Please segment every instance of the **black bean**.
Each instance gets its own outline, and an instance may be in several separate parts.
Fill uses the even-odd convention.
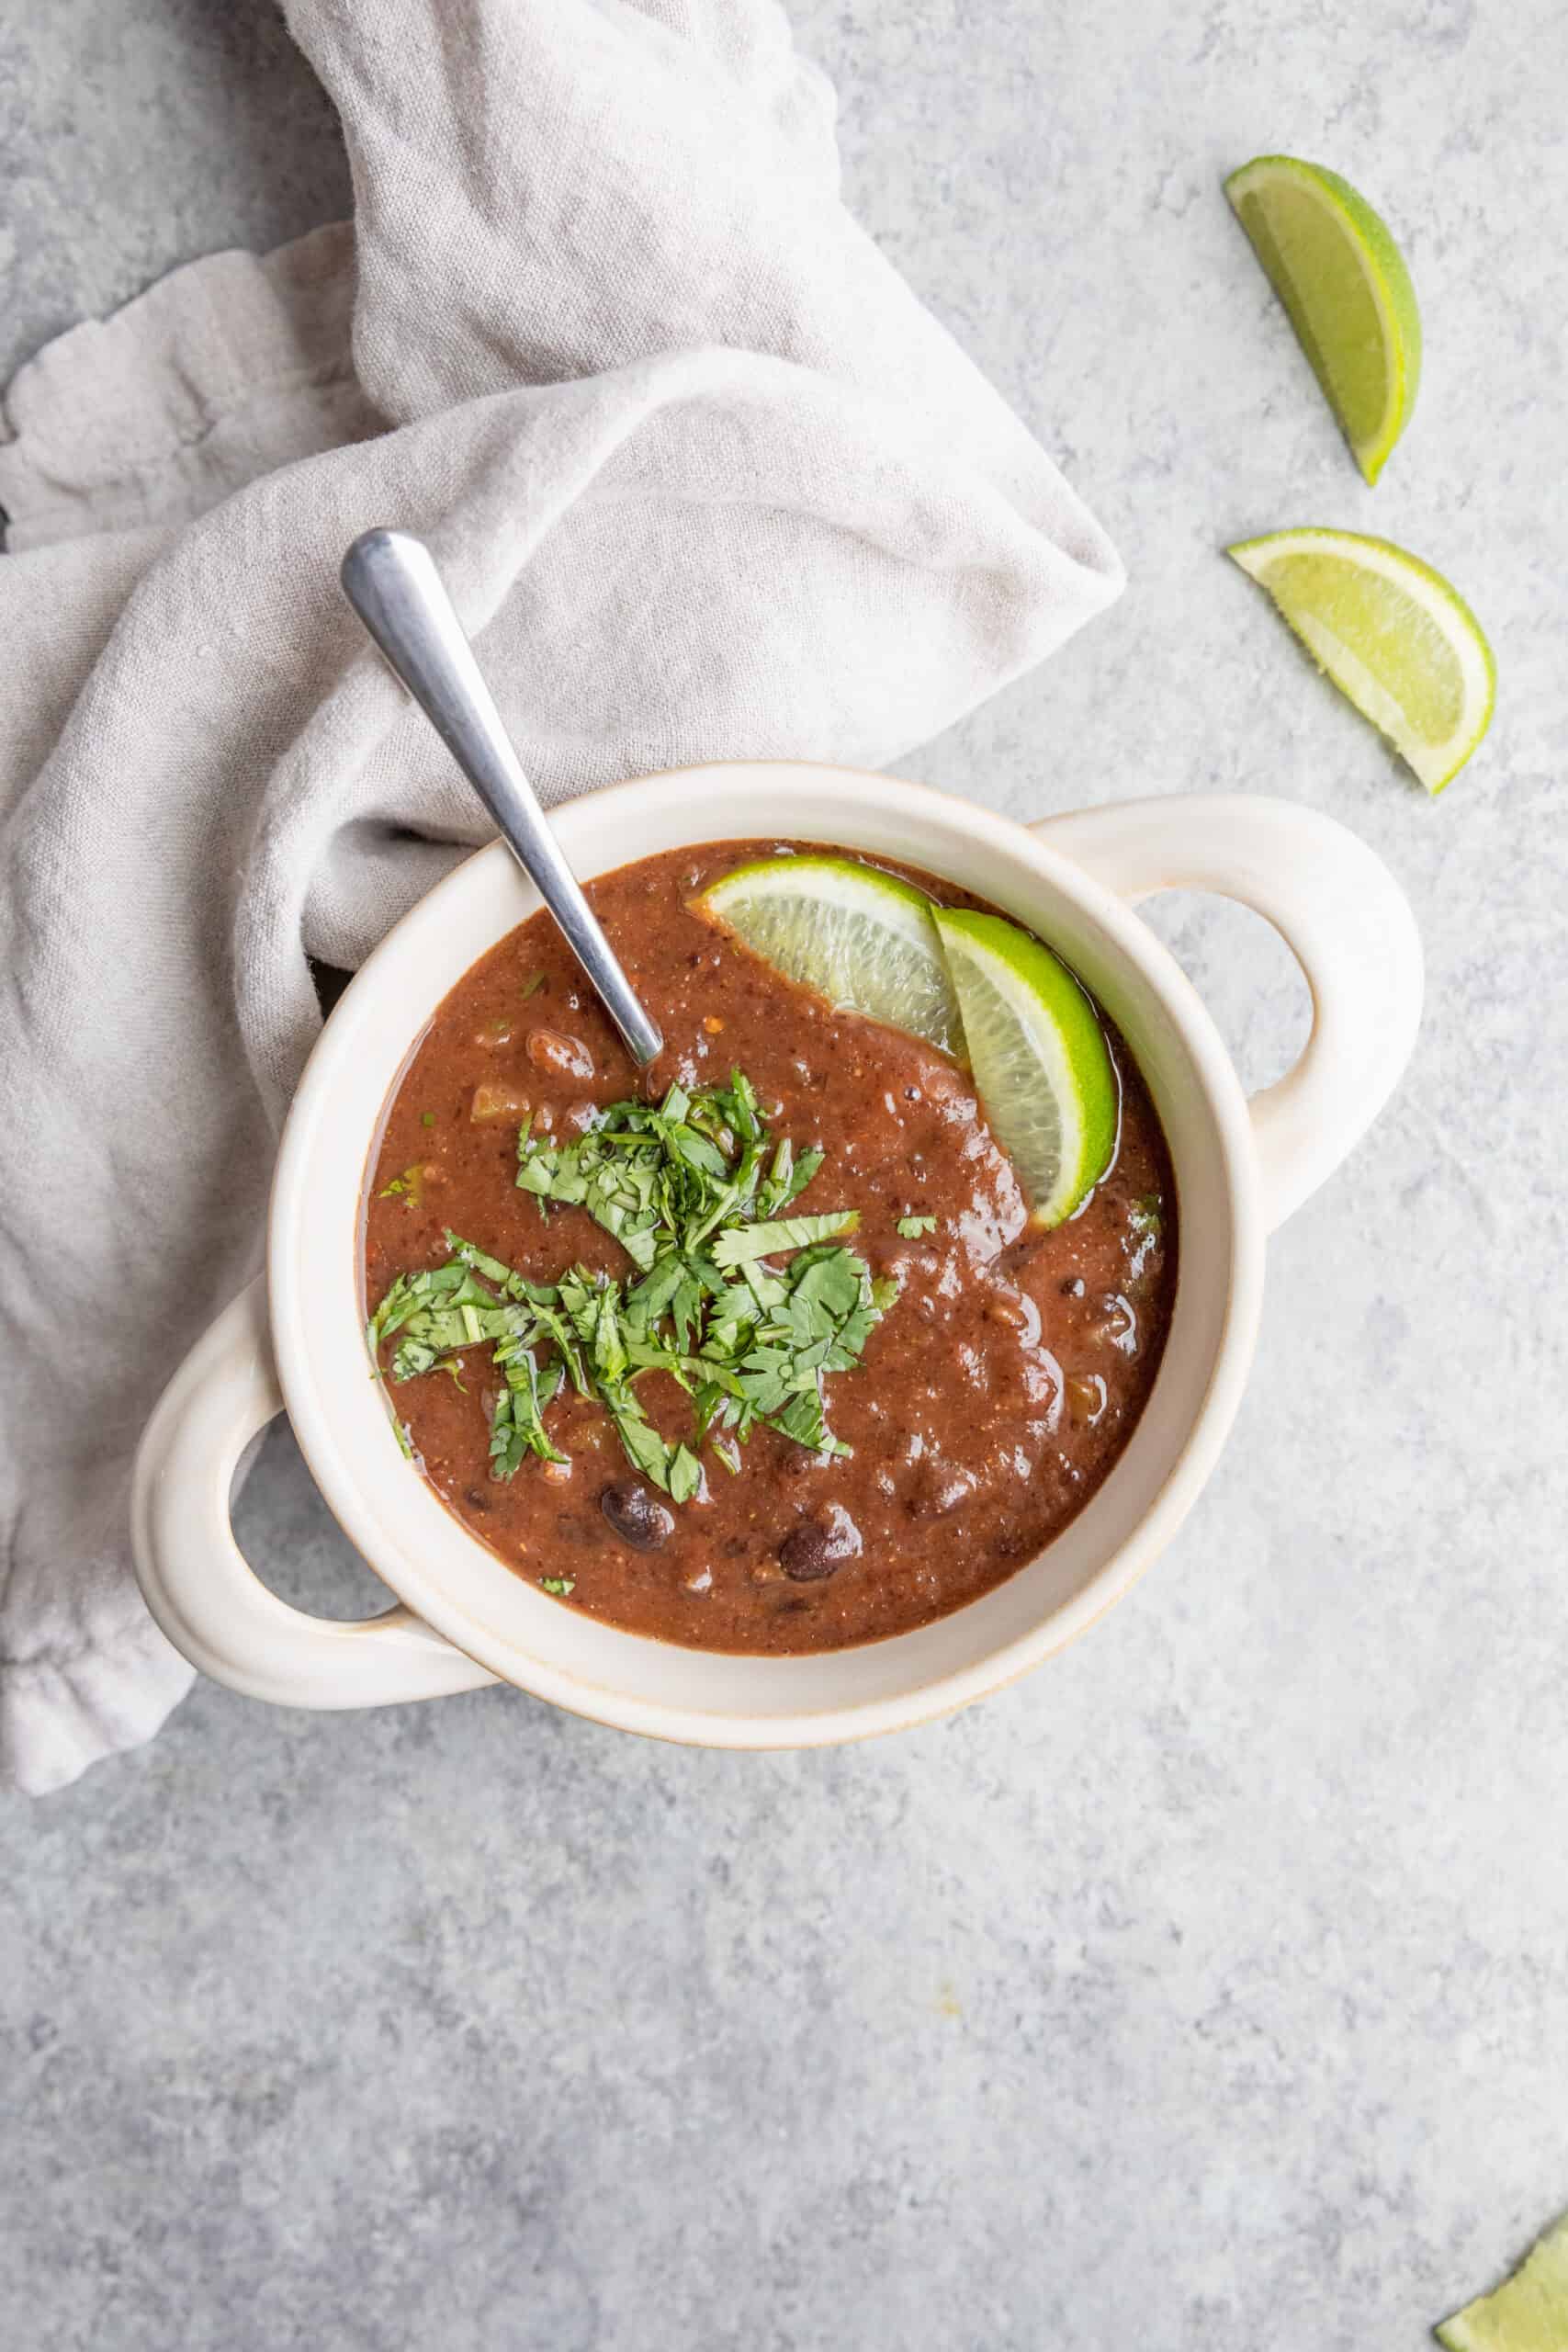
[[[778,1555],[786,1576],[795,1581],[814,1581],[831,1576],[846,1561],[859,1555],[863,1547],[860,1531],[842,1505],[830,1504],[819,1519],[801,1521],[781,1542]]]
[[[673,1515],[642,1485],[633,1480],[607,1487],[600,1496],[600,1510],[606,1522],[622,1540],[637,1551],[653,1551],[663,1544],[674,1530]]]

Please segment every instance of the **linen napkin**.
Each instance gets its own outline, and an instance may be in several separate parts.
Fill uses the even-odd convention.
[[[1118,593],[1121,571],[1100,531],[1033,440],[848,216],[840,200],[832,94],[769,0],[291,0],[289,23],[342,111],[357,216],[262,259],[224,253],[178,272],[107,322],[76,328],[24,368],[7,394],[0,467],[9,549],[0,560],[1,1204],[8,1344],[1,1356],[0,1772],[37,1792],[153,1733],[191,1678],[146,1616],[129,1567],[126,1497],[134,1442],[163,1383],[204,1324],[255,1268],[275,1133],[320,1022],[307,956],[350,967],[485,828],[441,751],[368,650],[335,585],[341,551],[370,524],[404,523],[433,542],[533,776],[551,801],[617,777],[716,756],[802,755],[879,767],[1040,660]]]

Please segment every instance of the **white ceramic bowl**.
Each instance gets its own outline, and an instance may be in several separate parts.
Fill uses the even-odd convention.
[[[139,1576],[152,1611],[175,1644],[204,1671],[252,1696],[337,1709],[453,1692],[501,1678],[570,1710],[626,1729],[696,1744],[745,1747],[831,1743],[908,1725],[964,1704],[1041,1663],[1119,1599],[1172,1536],[1214,1464],[1235,1413],[1255,1342],[1266,1237],[1333,1169],[1374,1116],[1405,1065],[1419,1016],[1422,958],[1408,905],[1382,865],[1344,828],[1290,804],[1241,795],[1166,798],[1058,817],[1031,830],[924,787],[825,766],[747,763],[660,775],[595,793],[554,815],[564,850],[585,878],[663,850],[728,837],[795,837],[910,861],[995,902],[1060,948],[1121,1027],[1153,1092],[1174,1159],[1181,1217],[1179,1292],[1165,1356],[1148,1408],[1111,1475],[1061,1537],[993,1591],[938,1622],[886,1640],[829,1655],[763,1658],[690,1651],[612,1628],[542,1596],[475,1541],[402,1459],[366,1359],[357,1260],[361,1177],[383,1107],[425,1021],[471,963],[539,904],[500,844],[471,857],[396,926],[335,1008],[304,1074],[282,1137],[271,1203],[267,1271],[208,1331],[175,1376],[149,1425],[139,1457],[133,1515]],[[1292,1072],[1249,1104],[1201,1000],[1128,902],[1167,886],[1212,890],[1243,900],[1276,923],[1307,971],[1315,1010],[1311,1039]],[[323,1623],[288,1607],[258,1582],[235,1546],[228,1515],[235,1464],[260,1426],[284,1409],[333,1516],[402,1605],[363,1623]]]

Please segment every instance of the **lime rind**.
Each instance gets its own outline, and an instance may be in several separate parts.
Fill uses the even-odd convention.
[[[1120,1119],[1120,1091],[1108,1046],[1091,1002],[1073,974],[1049,948],[1016,925],[998,916],[938,909],[934,915],[961,1005],[976,1087],[988,1124],[1017,1169],[1035,1224],[1050,1227],[1068,1217],[1100,1180],[1115,1152]]]
[[[1487,731],[1495,704],[1496,673],[1491,648],[1474,614],[1452,585],[1434,568],[1385,538],[1325,528],[1303,527],[1271,533],[1233,545],[1226,552],[1269,595],[1289,625],[1336,684],[1387,738],[1434,797],[1472,756]],[[1349,599],[1365,623],[1370,606],[1364,585],[1376,580],[1391,590],[1383,615],[1365,627],[1362,643],[1335,625],[1335,605]],[[1335,598],[1335,567],[1342,568],[1339,598]]]
[[[1225,193],[1289,319],[1367,481],[1374,485],[1413,413],[1421,373],[1422,336],[1417,300],[1403,254],[1381,216],[1349,183],[1334,171],[1283,154],[1255,158],[1225,179]],[[1357,287],[1345,282],[1307,289],[1276,234],[1283,209],[1293,207],[1310,220],[1309,206],[1318,209],[1326,232],[1319,257],[1352,263],[1375,322],[1380,352],[1374,356],[1358,316]],[[1370,407],[1365,397],[1381,358],[1381,394]]]
[[[969,1064],[987,1124],[1013,1161],[1034,1223],[1053,1227],[1073,1213],[1103,1173],[1116,1149],[1121,1090],[1095,1008],[1069,969],[1044,944],[1003,917],[936,908],[911,884],[851,859],[799,854],[750,862],[720,877],[694,904],[770,965],[829,1001],[909,1033]]]
[[[836,1007],[853,1011],[919,1036],[962,1063],[967,1058],[958,1003],[928,901],[920,892],[897,877],[851,860],[795,855],[750,863],[723,876],[696,901],[707,915],[733,932],[754,953]]]
[[[1539,2240],[1522,2265],[1495,2291],[1475,2300],[1436,2327],[1436,2338],[1451,2352],[1560,2352],[1568,2342],[1568,2217],[1563,2217]]]

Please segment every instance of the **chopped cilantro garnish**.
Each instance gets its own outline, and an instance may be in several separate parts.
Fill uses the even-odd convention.
[[[422,1125],[427,1128],[434,1126],[436,1123],[435,1113],[426,1110],[422,1115]]]
[[[520,990],[520,996],[523,1001],[527,1001],[547,985],[547,974],[543,970],[535,972]]]
[[[858,1211],[782,1216],[818,1171],[825,1155],[815,1147],[795,1156],[788,1138],[773,1145],[751,1083],[738,1070],[726,1087],[671,1091],[658,1106],[628,1100],[598,1111],[588,1132],[568,1146],[520,1130],[516,1182],[547,1216],[551,1206],[581,1206],[623,1244],[633,1271],[619,1279],[573,1266],[555,1284],[534,1284],[475,1245],[448,1231],[449,1262],[397,1277],[368,1325],[373,1354],[395,1340],[389,1370],[395,1383],[457,1367],[463,1349],[488,1344],[503,1384],[491,1411],[491,1475],[510,1479],[526,1456],[562,1461],[544,1426],[543,1410],[567,1384],[604,1408],[633,1466],[680,1505],[703,1493],[705,1445],[732,1475],[741,1467],[738,1448],[760,1423],[815,1452],[848,1452],[826,1423],[824,1378],[857,1366],[870,1333],[898,1295],[895,1281],[872,1278],[864,1259],[838,1241],[859,1226]],[[649,1421],[635,1385],[645,1372],[663,1372],[693,1399],[693,1442],[671,1444]],[[762,1261],[788,1255],[782,1270]]]
[[[539,1582],[542,1589],[547,1593],[559,1597],[569,1597],[574,1589],[575,1579],[570,1577],[541,1577]]]
[[[899,1218],[897,1223],[897,1231],[901,1238],[908,1239],[915,1239],[936,1231],[938,1219],[932,1215],[908,1215]]]

